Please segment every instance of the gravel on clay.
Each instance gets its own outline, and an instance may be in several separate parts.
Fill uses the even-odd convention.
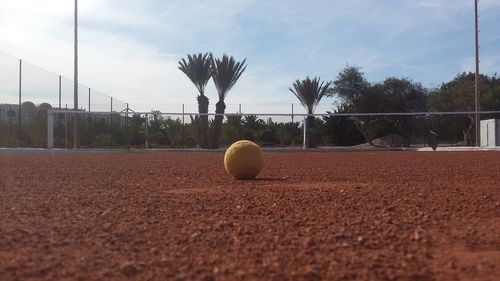
[[[266,167],[256,181],[236,181],[226,174],[223,165],[223,153],[185,152],[123,153],[44,155],[0,155],[0,280],[319,280],[500,280],[500,152],[432,152],[266,153]]]

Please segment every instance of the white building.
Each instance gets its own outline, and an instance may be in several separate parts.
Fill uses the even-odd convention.
[[[482,147],[487,147],[500,146],[500,120],[498,119],[489,119],[487,120],[481,120],[480,126],[480,130],[481,138],[480,143]]]

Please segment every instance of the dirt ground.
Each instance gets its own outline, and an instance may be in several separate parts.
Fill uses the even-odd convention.
[[[223,171],[223,153],[183,152],[121,153],[42,155],[0,155],[0,280],[320,280],[500,280],[500,152],[431,152],[267,153],[265,169],[256,181],[235,181]]]

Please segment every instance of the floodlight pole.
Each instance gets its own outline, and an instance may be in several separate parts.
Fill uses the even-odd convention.
[[[480,120],[479,111],[480,109],[479,100],[479,47],[478,14],[478,4],[479,0],[474,0],[475,8],[475,68],[476,66],[475,75],[475,126],[476,146],[479,147],[480,145]]]
[[[78,109],[78,0],[75,0],[75,4],[74,9],[75,12],[74,17],[74,110],[77,111]],[[74,133],[73,140],[73,148],[76,149],[78,148],[78,137],[79,139],[78,128],[79,124],[78,120],[79,116],[75,113],[73,120]]]

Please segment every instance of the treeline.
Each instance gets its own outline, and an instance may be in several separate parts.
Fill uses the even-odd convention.
[[[427,145],[430,130],[438,134],[441,143],[452,145],[475,145],[474,116],[461,114],[451,115],[428,115],[354,116],[335,116],[335,114],[378,113],[455,112],[474,111],[474,82],[475,78],[473,73],[461,73],[452,80],[434,89],[427,89],[418,83],[406,78],[391,77],[377,83],[369,83],[358,67],[348,66],[331,82],[326,96],[338,98],[331,111],[321,118],[314,118],[313,126],[308,127],[308,132],[315,141],[315,145],[332,146],[353,146],[363,144],[378,146],[396,146]],[[208,120],[207,128],[201,125],[200,118],[191,116],[189,124],[183,125],[180,119],[164,118],[159,115],[150,118],[134,117],[134,124],[131,128],[131,144],[140,146],[147,142],[150,147],[170,146],[175,147],[199,147],[198,141],[202,132],[208,131],[209,144],[217,131],[213,120]],[[304,127],[302,122],[275,122],[269,118],[254,115],[234,116],[225,117],[222,127],[222,133],[219,138],[220,144],[226,146],[239,139],[249,139],[266,146],[279,146],[302,145]],[[480,107],[482,111],[491,111],[500,110],[500,97],[496,76],[481,75],[479,80],[480,96]],[[500,118],[500,114],[484,114],[481,119]],[[145,135],[146,123],[150,131]]]
[[[354,116],[348,114],[365,113],[379,113],[396,112],[401,113],[424,112],[453,112],[474,111],[474,73],[461,73],[451,80],[434,89],[427,89],[420,84],[409,79],[391,77],[377,83],[369,83],[358,67],[348,66],[329,85],[326,96],[337,98],[328,114],[333,115],[307,120],[315,125],[307,128],[307,132],[315,141],[315,145],[324,146],[353,146],[357,145],[394,146],[426,145],[430,130],[437,133],[441,143],[452,145],[475,145],[474,116],[461,114],[453,115],[439,115]],[[297,116],[294,122],[278,122],[265,116],[249,115],[229,115],[217,120],[203,116],[190,116],[185,124],[180,118],[173,119],[156,111],[147,116],[131,115],[127,118],[117,113],[109,114],[79,114],[79,143],[82,148],[124,148],[128,147],[175,148],[186,148],[203,147],[200,140],[206,145],[218,143],[217,147],[226,146],[239,139],[249,139],[265,146],[302,146],[304,130],[303,122]],[[39,107],[32,110],[33,114],[28,118],[23,119],[20,127],[16,117],[0,120],[0,147],[47,147],[47,108]],[[479,81],[481,111],[500,111],[500,93],[496,76],[481,75]],[[74,114],[56,114],[54,122],[54,139],[56,147],[73,147],[73,122]],[[500,114],[483,114],[481,119],[500,118]]]
[[[385,113],[389,112],[400,113],[425,112],[466,112],[474,111],[474,95],[475,75],[471,73],[461,73],[452,80],[443,84],[439,87],[431,90],[425,88],[420,84],[406,78],[400,78],[390,77],[379,83],[369,83],[358,67],[349,66],[339,73],[330,90],[328,95],[337,97],[341,100],[334,113]],[[442,141],[464,145],[474,145],[474,115],[458,115],[443,116],[402,116],[360,117],[348,118],[352,126],[348,127],[346,134],[355,136],[358,132],[362,134],[365,142],[372,144],[375,139],[386,136],[396,136],[402,138],[402,146],[408,146],[412,143],[419,142],[418,138],[428,136],[428,132],[431,130],[437,133]],[[496,75],[492,77],[480,75],[479,83],[480,95],[480,111],[491,111],[500,110],[500,94],[498,88]],[[481,119],[500,118],[498,114],[481,115]]]

